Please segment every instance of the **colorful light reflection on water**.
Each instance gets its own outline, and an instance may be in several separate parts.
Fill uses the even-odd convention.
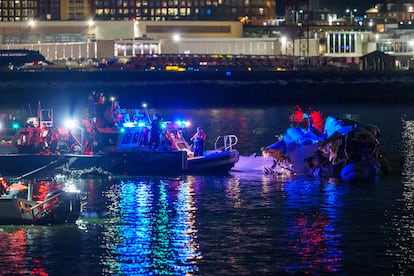
[[[195,262],[199,255],[198,246],[195,240],[196,234],[194,209],[192,197],[194,192],[190,183],[184,181],[138,180],[124,180],[116,185],[112,185],[105,195],[109,199],[108,214],[112,220],[106,227],[105,236],[102,241],[103,247],[108,249],[102,261],[107,267],[107,271],[115,272],[125,275],[138,274],[143,275],[151,274],[160,275],[181,275],[196,272]]]

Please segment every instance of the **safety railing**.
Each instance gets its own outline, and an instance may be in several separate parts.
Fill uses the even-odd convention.
[[[223,135],[225,136],[220,136],[216,138],[214,145],[215,150],[222,150],[226,151],[228,150],[232,150],[233,146],[234,146],[238,143],[238,139],[236,135]]]

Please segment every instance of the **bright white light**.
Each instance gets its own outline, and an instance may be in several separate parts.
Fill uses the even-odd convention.
[[[288,39],[284,36],[281,37],[281,42],[282,44],[286,44],[287,40]]]
[[[64,124],[66,128],[71,129],[76,128],[77,126],[76,120],[72,119],[67,119],[66,121],[65,119],[65,124]]]
[[[125,122],[124,124],[123,122],[123,127],[127,128],[131,128],[135,126],[135,123],[133,122]]]
[[[179,34],[174,34],[172,38],[174,42],[179,42],[181,38]]]
[[[145,103],[143,103],[142,106],[143,108],[147,108],[147,104]]]
[[[35,20],[32,19],[28,21],[29,26],[31,27],[35,26],[36,23]]]
[[[91,19],[89,20],[88,21],[88,26],[90,27],[94,26],[95,22]]]

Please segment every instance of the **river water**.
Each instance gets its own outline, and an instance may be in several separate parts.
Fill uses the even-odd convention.
[[[290,275],[326,275],[414,275],[414,111],[409,103],[377,103],[315,104],[311,106],[298,101],[305,110],[310,107],[328,115],[356,114],[365,122],[379,126],[382,132],[381,142],[395,169],[392,174],[368,183],[347,183],[303,177],[290,179],[283,179],[257,172],[232,172],[223,176],[198,176],[190,175],[173,178],[152,176],[102,177],[71,180],[77,188],[88,193],[88,201],[80,223],[73,225],[47,226],[0,226],[0,275]],[[295,105],[274,102],[260,108],[248,107],[215,108],[213,104],[203,108],[169,108],[157,111],[165,120],[186,119],[193,123],[186,134],[190,136],[197,126],[204,127],[208,136],[206,146],[212,148],[216,135],[235,134],[240,139],[236,148],[245,156],[261,152],[260,147],[274,143],[276,135],[283,133],[289,123],[288,118]]]

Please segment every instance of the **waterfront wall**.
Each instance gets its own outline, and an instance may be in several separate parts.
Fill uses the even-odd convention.
[[[299,103],[303,101],[319,103],[326,102],[335,104],[348,101],[373,102],[404,102],[414,99],[414,79],[411,72],[378,73],[360,72],[355,71],[349,72],[314,72],[310,71],[296,72],[164,72],[94,71],[96,72],[62,71],[54,72],[46,71],[44,72],[3,72],[0,76],[0,107],[22,106],[29,102],[36,103],[40,100],[45,104],[51,106],[66,104],[76,105],[87,104],[87,97],[93,91],[102,91],[108,96],[116,96],[123,105],[137,105],[143,101],[149,102],[156,106],[225,106],[244,105],[248,106],[271,105],[275,103]]]

